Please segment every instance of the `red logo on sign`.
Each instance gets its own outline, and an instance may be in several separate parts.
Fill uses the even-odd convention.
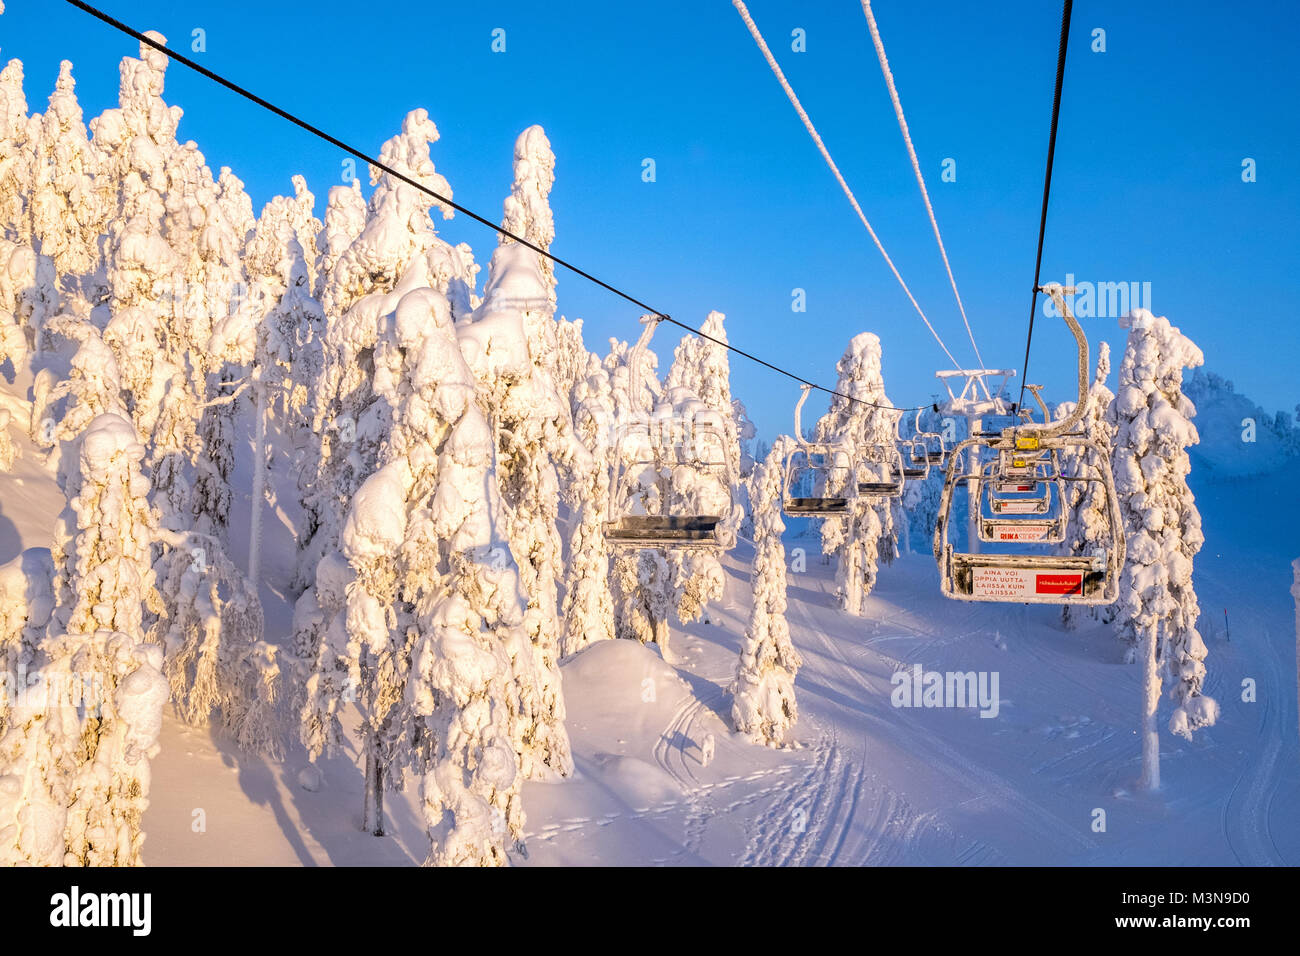
[[[1063,595],[1081,593],[1083,576],[1079,574],[1040,574],[1036,575],[1035,588],[1037,594],[1044,594]]]

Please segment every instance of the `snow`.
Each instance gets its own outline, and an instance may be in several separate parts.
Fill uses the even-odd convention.
[[[118,106],[84,122],[70,64],[62,64],[45,114],[29,118],[20,62],[0,70],[0,658],[0,862],[98,864],[966,864],[1298,863],[1300,774],[1291,650],[1297,611],[1289,591],[1300,525],[1291,485],[1300,431],[1211,375],[1182,376],[1205,358],[1167,319],[1135,311],[1113,402],[1103,352],[1090,396],[1089,432],[1113,443],[1132,559],[1120,614],[1062,616],[1051,608],[943,602],[927,554],[937,479],[809,533],[780,515],[783,440],[750,457],[756,433],[731,385],[725,316],[714,311],[676,345],[662,382],[651,351],[634,377],[627,342],[589,352],[580,319],[565,319],[552,262],[500,233],[480,289],[475,250],[436,231],[453,208],[384,172],[329,190],[322,216],[302,176],[255,214],[240,179],[176,137],[180,109],[163,101],[166,58],[146,45],[122,62]],[[516,138],[500,223],[542,250],[555,241],[557,159],[544,129],[530,125]],[[626,490],[614,514],[715,514],[736,548],[719,553],[647,549],[608,556],[609,498]],[[1002,696],[990,707],[894,707],[893,674],[911,670],[993,677]],[[427,111],[415,108],[381,150],[384,162],[451,199],[451,182],[433,163],[439,131]],[[895,412],[836,400],[817,426],[818,439],[893,449]],[[880,337],[856,334],[838,363],[839,391],[885,406]],[[89,676],[103,697],[97,722],[47,692],[17,697],[17,675],[40,674],[44,692]],[[638,441],[623,446],[631,487],[610,487],[616,434],[634,418]],[[1098,537],[1094,499],[1074,500],[1073,548]],[[1159,652],[1163,670],[1130,666],[1117,630]],[[1159,743],[1160,789],[1133,787]],[[1109,836],[1086,826],[1095,807],[1112,810]],[[1244,675],[1257,682],[1257,699],[1237,692]],[[1133,733],[1143,703],[1153,721]]]

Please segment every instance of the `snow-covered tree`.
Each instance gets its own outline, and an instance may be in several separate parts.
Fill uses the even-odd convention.
[[[94,186],[97,161],[76,95],[71,62],[61,61],[59,76],[45,115],[36,117],[37,131],[31,203],[32,235],[39,242],[42,253],[50,256],[59,274],[71,280],[93,271],[98,258],[97,243],[101,218]]]
[[[27,688],[27,673],[34,669],[38,643],[43,636],[54,607],[54,564],[48,548],[34,548],[26,550],[10,561],[0,566],[0,740],[4,737],[9,724],[10,707],[21,699]]]
[[[722,452],[731,482],[738,481],[741,464],[740,446],[734,425],[735,411],[729,385],[729,363],[723,314],[715,311],[709,314],[701,330],[707,338],[686,334],[678,345],[665,384],[668,401],[676,406],[694,398],[716,413],[710,420],[723,425],[720,449],[712,438],[692,434],[695,428],[703,426],[704,422],[676,420],[674,426],[683,430],[690,447],[707,456]],[[684,624],[704,617],[707,604],[722,597],[725,580],[718,555],[707,550],[688,553],[670,553],[667,557],[673,572],[676,616]],[[733,516],[723,515],[724,520],[731,521]]]
[[[556,337],[554,281],[547,258],[502,233],[490,264],[483,299],[461,334],[465,355],[478,383],[480,401],[497,437],[497,466],[510,544],[528,600],[525,624],[535,655],[530,666],[515,660],[518,694],[532,727],[525,736],[529,743],[523,767],[529,778],[551,770],[566,775],[572,770],[558,667],[559,645],[558,584],[562,547],[558,526],[561,469],[570,481],[587,471],[589,455],[574,434],[569,399],[557,389],[553,368]],[[510,230],[545,250],[554,236],[547,202],[554,160],[541,127],[530,127],[519,136],[515,149],[514,181],[502,215]]]
[[[600,358],[587,349],[583,340],[583,319],[570,321],[562,316],[556,323],[555,332],[556,343],[553,360],[553,375],[557,390],[570,398],[572,415],[577,416],[582,399],[578,394],[580,384],[593,372],[593,363],[600,365]]]
[[[318,259],[316,274],[316,285],[312,293],[318,300],[323,295],[325,284],[332,275],[339,259],[358,238],[365,226],[367,217],[367,204],[362,194],[360,179],[353,178],[349,186],[332,186],[329,191],[322,229],[317,241]]]
[[[669,631],[669,621],[674,605],[674,576],[666,554],[662,549],[620,550],[614,557],[610,580],[615,616],[615,636],[621,639],[634,639],[643,643],[654,642],[666,648]],[[608,376],[614,413],[611,422],[611,455],[618,453],[617,432],[653,417],[653,411],[659,404],[664,390],[657,377],[657,356],[649,348],[642,353],[638,393],[633,393],[631,361],[632,348],[628,343],[610,338],[610,351],[602,363]],[[627,489],[611,488],[611,495],[632,494],[632,505],[645,509],[649,503],[645,497],[658,483],[658,471],[652,470],[637,502],[630,484]],[[642,475],[625,475],[622,482],[640,481]],[[629,465],[628,448],[623,447],[624,465]]]
[[[139,864],[142,839],[141,818],[148,803],[149,761],[156,753],[167,689],[160,647],[145,642],[142,621],[146,603],[156,606],[149,555],[155,519],[147,503],[148,481],[139,469],[145,453],[130,422],[120,415],[104,414],[93,420],[78,441],[79,468],[54,548],[56,610],[32,660],[42,674],[43,693],[29,696],[11,718],[0,751],[0,860],[99,866]]]
[[[916,548],[918,544],[928,553],[937,519],[945,475],[945,468],[935,463],[925,479],[908,481],[905,485],[901,502],[905,515],[905,529],[910,547]],[[938,412],[931,408],[921,412],[920,427],[922,431],[943,434],[944,424]],[[905,449],[904,455],[911,453]]]
[[[368,735],[370,820],[378,823],[386,776],[418,773],[432,846],[429,862],[440,864],[504,864],[506,840],[522,836],[522,810],[518,797],[530,723],[513,674],[520,664],[531,668],[534,654],[523,626],[525,599],[499,523],[503,515],[494,469],[495,441],[476,400],[474,376],[462,358],[446,295],[427,287],[404,294],[375,344],[375,387],[388,416],[379,424],[386,432],[382,463],[357,490],[340,536],[341,551],[320,561],[314,592],[304,594],[300,607],[304,618],[334,614],[323,630],[303,716],[303,739],[313,755],[331,750],[339,739],[340,690],[358,702]]]
[[[34,163],[27,102],[23,89],[24,74],[22,62],[13,58],[0,72],[0,236],[26,244],[30,236],[30,218],[27,210],[30,203]]]
[[[371,185],[377,186],[369,199],[367,221],[358,236],[339,254],[328,277],[323,280],[321,300],[328,316],[341,315],[363,296],[376,291],[389,292],[414,259],[434,253],[443,268],[431,268],[431,274],[444,273],[444,282],[431,284],[445,288],[447,280],[472,278],[467,247],[454,249],[438,237],[429,213],[436,207],[446,220],[453,217],[455,209],[375,167],[370,168]],[[449,182],[435,170],[428,147],[441,136],[426,111],[418,108],[405,116],[401,133],[385,142],[378,157],[388,166],[446,199],[453,198]]]
[[[436,207],[449,219],[454,209],[373,166],[370,179],[376,187],[366,208],[364,224],[357,230],[355,203],[360,190],[332,190],[321,247],[320,303],[328,322],[323,337],[323,371],[313,390],[310,412],[316,442],[305,451],[301,471],[307,482],[302,501],[306,515],[304,533],[300,535],[296,587],[305,587],[313,579],[317,562],[336,547],[348,498],[374,468],[377,458],[376,419],[365,417],[375,401],[368,368],[376,341],[378,317],[391,313],[404,293],[419,288],[434,288],[448,297],[455,320],[468,315],[475,302],[473,291],[478,268],[467,245],[451,246],[437,234],[429,212]],[[407,114],[400,134],[385,142],[380,157],[385,164],[449,200],[452,194],[446,179],[436,172],[428,148],[440,135],[424,109]]]
[[[595,641],[614,638],[614,610],[609,584],[609,559],[604,532],[610,497],[609,431],[613,416],[613,398],[608,374],[593,355],[588,367],[589,374],[573,386],[574,429],[590,454],[589,464],[580,479],[569,483],[569,505],[578,512],[564,573],[564,599],[561,611],[563,630],[560,641],[561,657],[572,655]]]
[[[657,643],[662,650],[668,645],[669,619],[673,609],[673,579],[672,570],[663,551],[658,549],[621,551],[614,558],[611,582],[615,611],[615,633],[618,638]]]
[[[307,283],[304,292],[310,295],[316,284],[317,236],[322,232],[322,224],[313,214],[315,199],[302,175],[294,175],[292,179],[294,197],[276,196],[266,204],[246,248],[243,262],[251,282],[261,277],[277,280],[281,285],[271,294],[274,300],[284,294],[286,279],[283,268],[286,251],[293,242],[298,245]]]
[[[732,716],[737,730],[755,742],[773,746],[782,746],[798,716],[793,683],[802,661],[792,645],[786,618],[786,573],[781,506],[783,492],[784,442],[778,442],[761,465],[756,466],[752,484],[753,496],[755,558],[752,576],[753,604],[733,688]]]
[[[865,332],[853,337],[837,365],[837,392],[826,415],[817,422],[815,437],[820,442],[846,442],[856,451],[861,481],[889,481],[892,467],[889,461],[870,461],[866,450],[892,448],[896,440],[898,413],[885,406],[891,405],[884,389],[879,338],[873,333]],[[859,499],[852,514],[827,518],[822,525],[823,553],[838,555],[837,592],[842,608],[854,616],[862,613],[862,602],[875,586],[880,560],[890,564],[898,552],[895,525],[896,498],[868,499]]]
[[[1098,482],[1066,482],[1065,487],[1067,518],[1066,539],[1062,546],[1064,554],[1089,554],[1099,547],[1109,547],[1110,541],[1106,489]],[[1114,395],[1106,384],[1111,368],[1109,346],[1105,341],[1100,343],[1095,375],[1088,392],[1087,407],[1078,428],[1099,444],[1108,458],[1111,454],[1116,427],[1107,416]],[[1085,472],[1083,456],[1068,449],[1062,453],[1062,468],[1067,475],[1079,475]],[[1063,609],[1063,621],[1068,628],[1077,622],[1081,608],[1067,605]],[[1060,421],[1074,412],[1075,402],[1063,402],[1055,409],[1054,416]]]
[[[1196,627],[1199,607],[1193,584],[1193,558],[1203,545],[1200,517],[1186,479],[1191,467],[1186,449],[1197,442],[1193,405],[1181,392],[1183,369],[1203,365],[1202,351],[1166,319],[1141,308],[1122,318],[1121,325],[1129,330],[1116,396],[1106,416],[1115,433],[1112,465],[1127,544],[1127,562],[1121,577],[1117,623],[1121,637],[1130,644],[1130,656],[1140,656],[1145,668],[1142,730],[1144,787],[1159,787],[1158,739],[1155,720],[1163,679],[1171,681],[1170,696],[1176,705],[1169,724],[1170,731],[1189,738],[1193,730],[1216,723],[1218,703],[1202,693],[1207,650]]]
[[[537,124],[524,130],[517,138],[514,151],[514,177],[510,194],[504,202],[502,229],[547,251],[555,236],[554,220],[549,204],[549,195],[555,179],[555,157],[543,128]],[[548,257],[533,252],[549,302],[548,307],[531,310],[538,316],[554,317],[556,304],[554,264]],[[545,340],[547,360],[551,361],[554,355],[555,338],[553,334]],[[501,239],[504,245],[514,241],[503,233]],[[553,324],[537,322],[546,325],[553,331]],[[535,335],[534,329],[529,329],[530,335]]]
[[[40,350],[46,337],[45,329],[59,306],[55,271],[51,257],[36,252],[30,244],[13,242],[0,237],[0,365],[9,360],[16,367],[24,362],[29,352]]]
[[[0,409],[0,474],[11,470],[15,459],[18,455],[18,449],[13,443],[10,433],[10,428],[12,420],[12,413],[7,409]]]

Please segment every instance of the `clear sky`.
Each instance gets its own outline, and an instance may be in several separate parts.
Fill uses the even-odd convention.
[[[411,108],[425,106],[443,134],[432,155],[460,202],[494,219],[509,188],[514,137],[529,124],[544,125],[557,156],[555,252],[683,321],[698,325],[710,309],[724,311],[731,342],[829,386],[849,337],[868,329],[883,339],[887,393],[899,405],[930,401],[945,360],[876,252],[728,0],[406,3],[101,0],[106,11],[189,52],[195,28],[204,31],[203,63],[364,149],[377,151]],[[1151,283],[1151,304],[1203,347],[1209,365],[1271,411],[1300,403],[1294,284],[1299,204],[1296,40],[1300,6],[1291,2],[1079,0],[1075,7],[1043,271],[1044,279]],[[1060,15],[1056,0],[910,2],[878,0],[874,8],[960,289],[986,364],[1020,369],[1023,357]],[[901,272],[958,359],[973,362],[857,1],[752,0],[750,10]],[[214,170],[228,164],[247,184],[256,209],[303,172],[323,213],[328,188],[342,181],[342,155],[175,64],[168,73],[166,100],[185,109],[180,138],[196,140]],[[62,58],[71,59],[87,119],[115,103],[119,58],[135,52],[133,42],[59,0],[8,0],[0,25],[2,55],[24,60],[29,109],[42,112]],[[637,309],[561,270],[560,312],[585,319],[587,345],[603,352],[608,336],[635,337]],[[731,380],[767,438],[789,427],[797,386],[736,356]],[[1071,342],[1062,324],[1039,314],[1030,374],[1052,401],[1073,397]],[[468,241],[485,265],[496,237],[460,216],[439,227],[451,242]],[[1090,338],[1124,342],[1113,317],[1084,319]],[[666,327],[655,345],[666,364],[677,334]],[[941,182],[941,163],[956,160],[956,182]],[[794,29],[806,31],[806,53],[790,50]],[[807,312],[790,309],[795,288],[806,290]],[[1256,160],[1256,182],[1241,181],[1245,158]],[[641,181],[645,158],[655,160],[656,182]],[[1105,52],[1091,51],[1095,28],[1105,29]],[[505,53],[490,49],[496,28],[505,30]]]

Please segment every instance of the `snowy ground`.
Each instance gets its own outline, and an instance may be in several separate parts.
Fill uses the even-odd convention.
[[[913,554],[886,571],[863,619],[849,619],[832,604],[832,568],[812,559],[808,573],[791,575],[790,616],[794,642],[806,662],[798,677],[800,749],[782,753],[754,747],[728,734],[728,689],[748,608],[748,552],[743,544],[727,561],[729,591],[713,623],[675,634],[666,664],[654,649],[627,642],[600,643],[565,664],[563,673],[578,774],[572,781],[527,786],[528,864],[1300,864],[1300,821],[1286,809],[1300,801],[1289,562],[1265,546],[1296,539],[1294,508],[1287,529],[1271,521],[1259,550],[1234,546],[1231,533],[1260,519],[1260,505],[1287,488],[1284,478],[1237,484],[1206,507],[1207,547],[1198,564],[1204,630],[1211,649],[1209,691],[1225,708],[1220,724],[1189,743],[1163,735],[1164,788],[1155,798],[1132,793],[1139,757],[1135,733],[1139,670],[1121,663],[1119,649],[1107,632],[1064,632],[1053,609],[958,604],[938,599],[931,559]],[[274,768],[172,723],[157,765],[145,860],[152,863],[406,863],[420,860],[427,845],[411,802],[390,802],[392,838],[380,840],[358,832],[362,780],[356,766],[341,760],[330,765],[321,791],[305,792],[295,781],[297,762]],[[896,666],[918,662],[930,670],[997,670],[1002,707],[996,719],[981,719],[974,710],[893,708],[889,678]],[[207,833],[191,833],[192,810],[206,809]],[[1257,703],[1240,702],[1243,678],[1257,683]],[[1107,810],[1106,833],[1092,831],[1094,807]],[[704,767],[702,748],[711,734],[717,753]],[[1222,633],[1222,609],[1227,608],[1231,642]]]
[[[790,627],[800,654],[798,749],[775,751],[753,746],[729,734],[729,686],[748,612],[750,548],[745,542],[726,558],[727,594],[708,623],[673,633],[666,662],[655,648],[624,641],[599,643],[563,664],[564,688],[578,772],[571,780],[526,785],[527,853],[512,854],[515,864],[1047,864],[1300,865],[1300,788],[1294,623],[1289,564],[1300,538],[1291,480],[1283,473],[1197,487],[1208,542],[1196,563],[1204,633],[1209,649],[1207,691],[1223,705],[1223,717],[1189,743],[1163,733],[1163,790],[1152,797],[1132,792],[1139,761],[1136,727],[1140,676],[1105,629],[1065,632],[1054,609],[957,603],[940,599],[932,559],[915,553],[885,569],[862,619],[849,618],[834,606],[832,566],[822,564],[813,539],[789,537],[786,548],[809,547],[808,571],[790,574]],[[297,750],[281,765],[240,753],[230,744],[169,717],[154,774],[144,856],[147,864],[409,864],[421,861],[428,847],[411,792],[388,801],[390,836],[380,839],[360,832],[361,776],[354,760],[328,761],[320,790],[308,791],[297,780],[306,758]],[[0,483],[0,562],[31,546],[45,546],[63,496],[24,440],[24,456]],[[890,702],[890,674],[915,662],[932,671],[998,671],[1001,709],[991,720],[970,709],[897,709]],[[283,579],[293,549],[285,519],[266,534],[268,636],[288,628]],[[1256,682],[1255,703],[1240,700],[1247,677]],[[1106,832],[1093,831],[1095,808],[1106,810]],[[716,753],[705,766],[704,747],[711,736]]]

